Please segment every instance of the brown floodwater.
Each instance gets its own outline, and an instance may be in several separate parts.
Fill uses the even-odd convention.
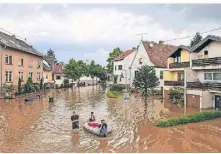
[[[159,152],[221,152],[221,119],[213,120],[195,124],[191,124],[167,128],[159,128],[155,126],[158,120],[167,117],[173,117],[196,112],[198,110],[189,108],[185,109],[173,106],[168,102],[157,97],[148,98],[148,102],[145,104],[142,99],[133,94],[127,102],[122,99],[108,99],[105,95],[105,90],[98,87],[85,87],[87,88],[60,90],[49,92],[40,99],[35,99],[32,103],[24,102],[24,98],[9,100],[0,100],[0,152],[83,152]],[[108,125],[113,126],[113,133],[106,138],[100,138],[85,131],[82,127],[89,117],[91,111],[94,111],[97,120],[105,119]],[[75,110],[80,117],[80,129],[72,131],[70,117]],[[54,96],[54,102],[49,104],[48,100],[48,96]]]

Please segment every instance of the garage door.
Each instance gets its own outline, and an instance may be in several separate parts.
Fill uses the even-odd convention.
[[[200,96],[198,95],[187,94],[187,106],[198,108],[200,108]]]

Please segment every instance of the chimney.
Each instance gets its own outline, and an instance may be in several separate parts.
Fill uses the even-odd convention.
[[[163,44],[163,41],[161,40],[160,39],[159,44]]]

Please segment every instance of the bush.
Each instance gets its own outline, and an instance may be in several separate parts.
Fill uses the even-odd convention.
[[[177,104],[179,102],[181,102],[182,104],[183,100],[183,96],[184,94],[182,89],[177,87],[173,88],[172,87],[169,91],[169,98],[172,103]]]
[[[107,97],[110,98],[117,98],[119,96],[118,92],[114,91],[108,91],[107,93]]]
[[[163,120],[159,121],[158,126],[161,127],[166,127],[179,125],[184,124],[190,123],[194,123],[203,121],[217,118],[221,117],[221,111],[214,111],[210,112],[201,112],[191,115],[181,117],[177,118],[172,118],[165,120]]]
[[[112,91],[116,91],[121,92],[124,88],[124,87],[118,84],[114,84],[112,85],[111,85],[109,90]]]

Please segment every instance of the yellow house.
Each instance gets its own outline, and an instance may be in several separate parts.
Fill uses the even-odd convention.
[[[164,90],[169,90],[170,88],[175,86],[182,87],[184,86],[184,70],[190,66],[190,57],[189,48],[184,46],[180,46],[169,56],[167,62],[168,60],[167,70],[164,71]]]
[[[54,81],[53,82],[52,72],[52,68],[50,66],[47,62],[48,61],[43,60],[43,73],[44,85],[48,88],[53,87]]]

